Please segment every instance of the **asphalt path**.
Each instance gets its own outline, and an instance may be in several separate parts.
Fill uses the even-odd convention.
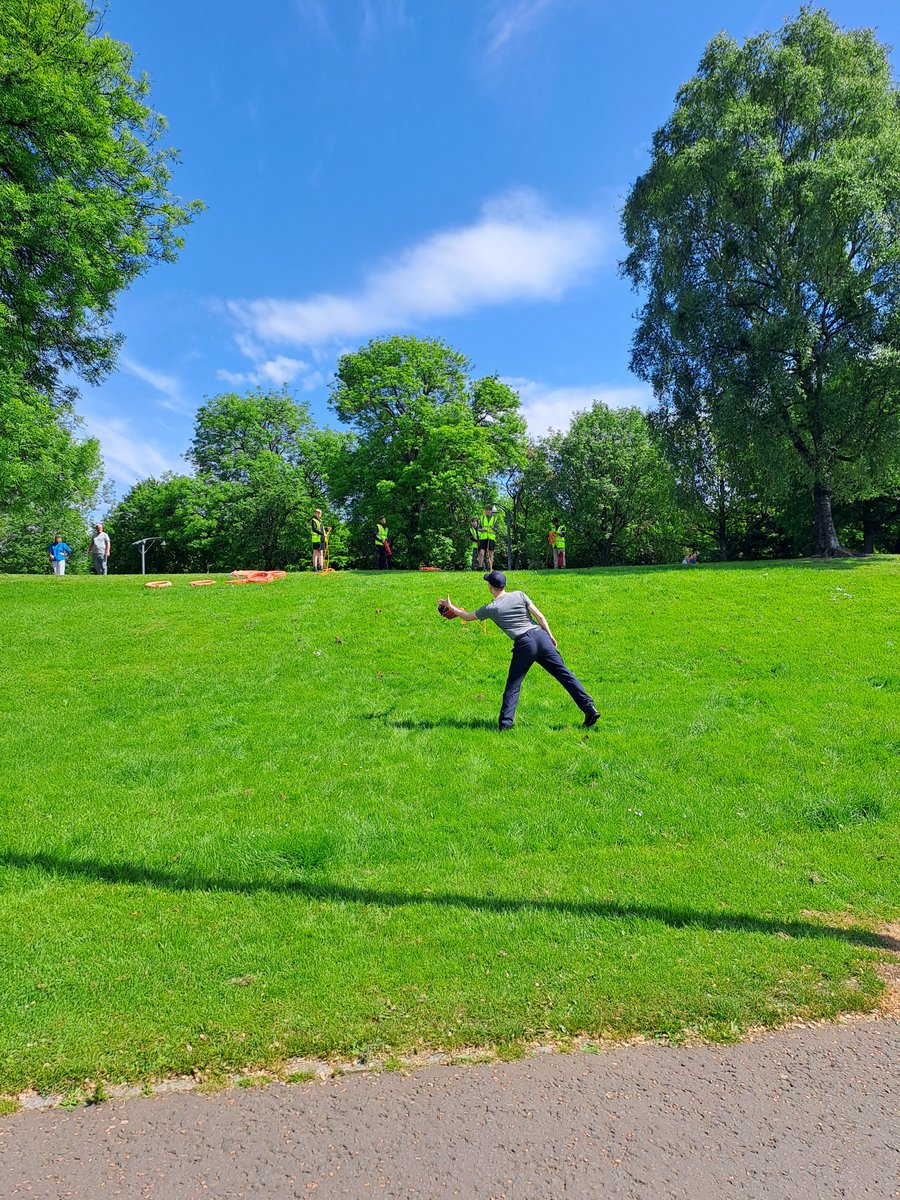
[[[424,1200],[553,1200],[557,1197],[626,1200],[759,1198],[889,1200],[900,1197],[900,1019],[874,1019],[787,1030],[738,1045],[681,1048],[635,1044],[594,1053],[544,1054],[513,1063],[427,1068],[407,1073],[345,1075],[317,1082],[111,1101],[82,1109],[22,1112],[0,1119],[0,1196],[5,1200],[104,1200],[196,1200],[200,1198],[391,1197]]]

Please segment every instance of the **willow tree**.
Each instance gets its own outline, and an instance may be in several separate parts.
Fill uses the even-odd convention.
[[[737,448],[751,442],[792,475],[797,469],[812,491],[817,553],[843,554],[832,517],[832,493],[853,485],[854,465],[891,443],[900,425],[900,304],[900,99],[892,78],[886,49],[869,30],[841,31],[824,11],[804,9],[777,34],[766,33],[739,44],[722,34],[709,44],[695,77],[679,90],[673,115],[654,136],[651,167],[634,183],[623,213],[623,230],[630,252],[622,268],[645,297],[632,352],[632,366],[674,410],[689,412],[706,403],[719,437]]]

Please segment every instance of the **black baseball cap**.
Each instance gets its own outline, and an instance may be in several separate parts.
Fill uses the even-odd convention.
[[[500,589],[504,589],[507,585],[507,577],[502,571],[494,570],[483,576],[484,580],[492,587]]]

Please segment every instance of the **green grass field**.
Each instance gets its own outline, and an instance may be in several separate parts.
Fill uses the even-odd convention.
[[[595,695],[603,721],[587,734],[566,694],[537,667],[524,683],[516,730],[502,737],[494,730],[510,649],[501,632],[439,620],[433,604],[443,590],[470,607],[488,598],[479,576],[355,573],[295,576],[271,586],[145,589],[138,577],[0,578],[0,815],[0,1092],[76,1087],[84,1078],[137,1081],[172,1073],[270,1066],[297,1054],[368,1057],[420,1049],[515,1045],[517,1040],[578,1034],[736,1037],[744,1028],[873,1007],[879,996],[877,923],[899,916],[900,559],[882,561],[523,574],[512,577],[547,614],[565,659]]]

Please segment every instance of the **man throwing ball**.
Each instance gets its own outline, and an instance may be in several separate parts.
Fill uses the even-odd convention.
[[[513,641],[512,658],[499,718],[500,731],[512,728],[522,682],[533,663],[537,662],[566,689],[584,715],[583,728],[590,728],[598,721],[599,715],[590,696],[562,660],[546,619],[526,594],[520,591],[506,592],[507,579],[503,572],[494,569],[484,576],[493,598],[489,603],[470,613],[452,604],[449,596],[437,606],[445,617],[457,617],[466,622],[490,619]]]

